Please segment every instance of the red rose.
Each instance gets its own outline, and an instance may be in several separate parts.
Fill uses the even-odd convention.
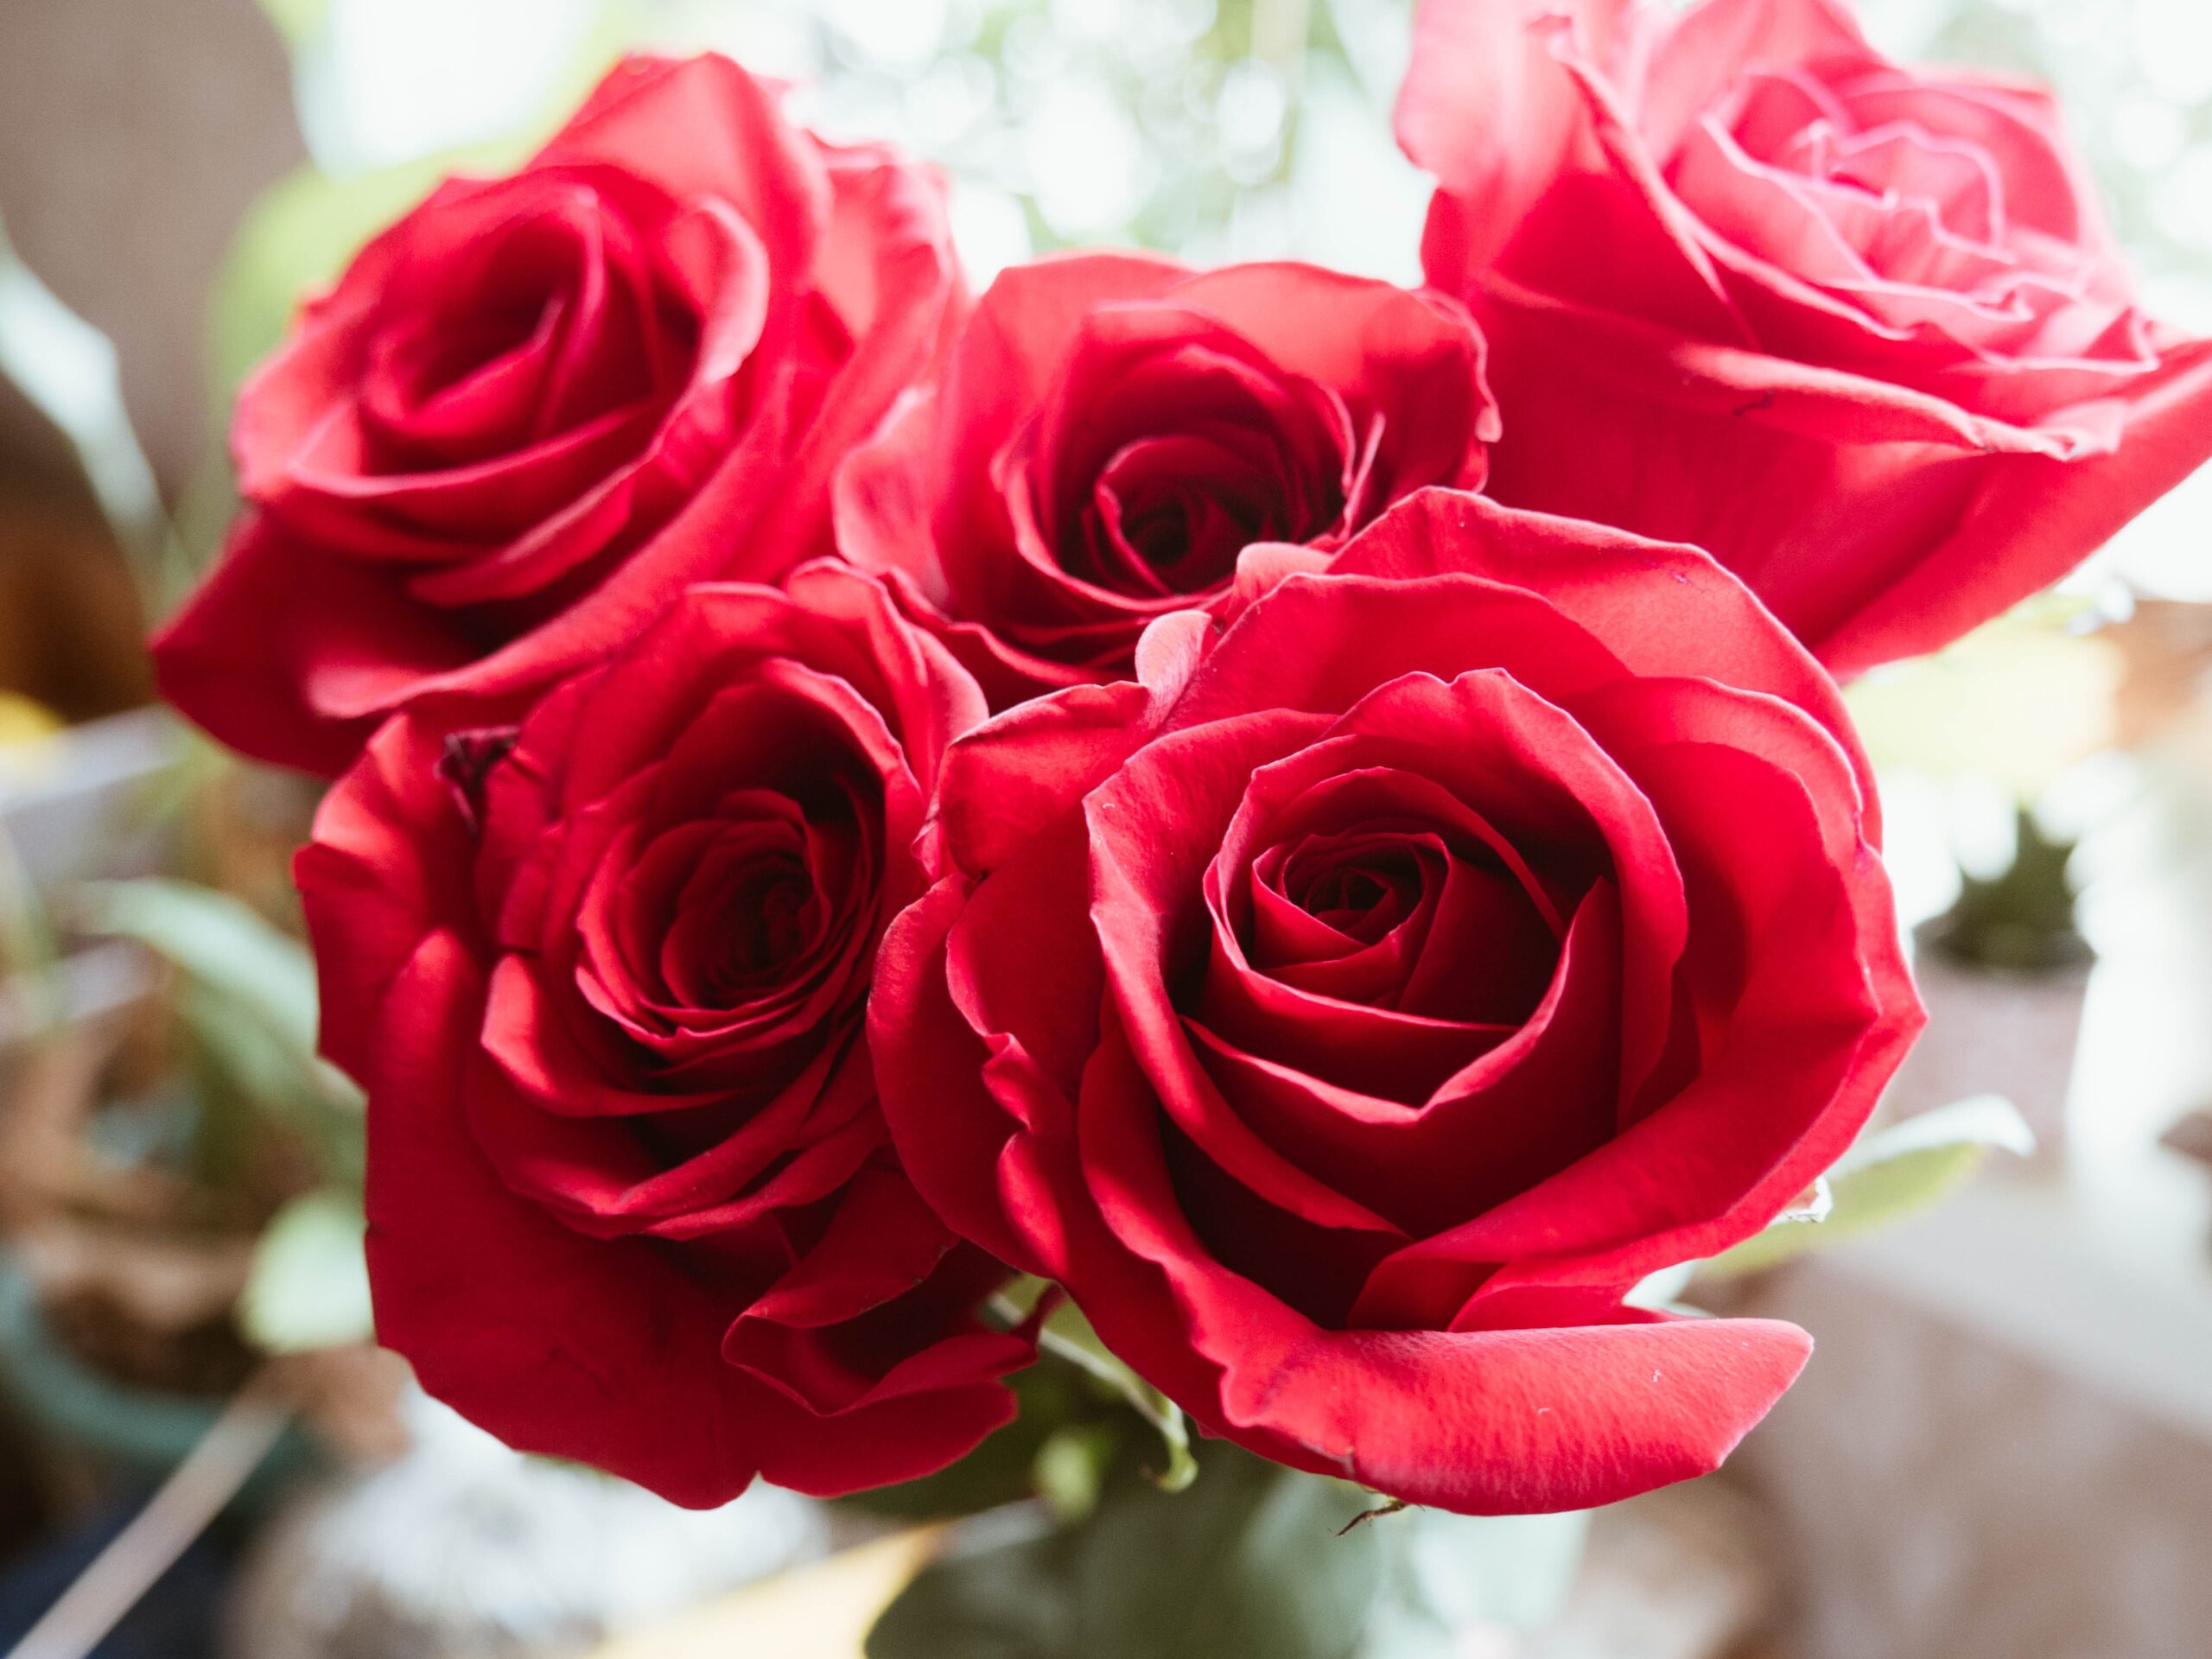
[[[794,575],[789,594],[744,585],[695,588],[626,653],[554,689],[514,731],[454,730],[416,709],[391,721],[327,800],[297,868],[322,981],[326,1052],[369,1091],[368,1249],[379,1338],[411,1360],[426,1389],[518,1446],[586,1459],[691,1505],[725,1501],[757,1474],[808,1492],[838,1492],[913,1477],[952,1461],[1014,1412],[997,1376],[1032,1357],[1027,1342],[982,1329],[970,1310],[1004,1270],[945,1230],[901,1173],[878,1108],[862,1014],[883,925],[938,873],[922,827],[944,743],[983,712],[974,682],[898,618],[879,584],[822,563]]]
[[[2051,100],[2040,88],[1968,72],[1908,70],[1881,59],[1834,0],[1708,0],[1685,13],[1632,0],[1424,0],[1398,127],[1408,153],[1440,178],[1423,254],[1432,280],[1471,301],[1490,340],[1505,425],[1491,486],[1497,499],[1700,544],[1730,565],[1830,667],[1844,673],[1938,646],[2062,575],[2212,453],[2212,344],[2146,319]]]
[[[290,339],[242,391],[232,438],[246,510],[211,579],[155,642],[164,694],[220,739],[257,758],[334,773],[386,714],[428,693],[493,696],[569,673],[632,637],[693,580],[716,575],[770,580],[827,543],[827,481],[836,463],[931,358],[958,295],[936,175],[886,150],[832,149],[784,121],[771,88],[722,58],[632,60],[617,67],[560,135],[512,178],[453,181],[365,248],[332,291],[306,307]]]
[[[1250,543],[1289,543],[1329,554],[1399,498],[1427,484],[1478,487],[1497,419],[1483,380],[1481,342],[1456,302],[1294,264],[1234,266],[1202,274],[1157,257],[1111,252],[1051,259],[1005,272],[978,304],[938,389],[913,398],[838,474],[837,543],[847,558],[887,575],[912,616],[939,633],[977,677],[996,709],[1058,686],[1126,677],[1143,626],[1167,612],[1227,601],[1240,552]]]
[[[1719,1249],[1762,1228],[1846,1147],[1919,1024],[1878,855],[1872,782],[1831,683],[1744,589],[1700,552],[1432,490],[1392,510],[1319,575],[1294,575],[1228,626],[1192,613],[1156,623],[1139,651],[1142,683],[1068,690],[1001,715],[954,746],[939,791],[951,873],[887,935],[869,1020],[887,1114],[918,1187],[959,1231],[1026,1270],[1060,1280],[1111,1347],[1214,1432],[1281,1461],[1450,1510],[1505,1513],[1597,1505],[1712,1468],[1797,1374],[1809,1344],[1777,1323],[1669,1319],[1621,1302],[1644,1274]]]

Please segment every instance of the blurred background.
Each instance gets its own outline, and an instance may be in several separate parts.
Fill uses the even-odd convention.
[[[856,1654],[868,1619],[932,1545],[906,1523],[967,1503],[922,1492],[855,1510],[758,1491],[721,1513],[689,1516],[588,1471],[513,1457],[424,1400],[365,1339],[357,1097],[312,1055],[315,1010],[286,866],[315,804],[307,785],[228,761],[155,710],[141,637],[212,556],[232,502],[220,436],[228,396],[308,289],[445,171],[517,161],[626,47],[716,48],[792,83],[802,111],[830,136],[893,137],[942,163],[973,280],[1052,247],[1134,242],[1203,262],[1287,254],[1411,283],[1428,184],[1394,149],[1388,110],[1410,48],[1409,0],[0,0],[0,1652],[74,1582],[79,1652],[147,1580],[158,1581],[96,1650],[116,1656]],[[1888,1153],[1857,1171],[1859,1217],[1944,1192],[1948,1201],[1799,1261],[1737,1260],[1686,1293],[1699,1306],[1796,1319],[1821,1339],[1813,1370],[1720,1478],[1548,1529],[1440,1535],[1425,1592],[1461,1656],[1599,1659],[2200,1659],[2212,1643],[2212,472],[2169,497],[2066,586],[1936,658],[1870,676],[1851,695],[1885,779],[1893,863],[1934,1022],[1883,1109]],[[2212,7],[2202,0],[1861,0],[1869,33],[1896,54],[2031,72],[2057,86],[2156,313],[2212,333]],[[1101,1407],[1079,1406],[1060,1432],[986,1459],[1009,1497],[1080,1507]]]

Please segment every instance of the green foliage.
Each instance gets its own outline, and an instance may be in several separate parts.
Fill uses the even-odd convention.
[[[50,918],[3,819],[0,819],[0,986],[16,1004],[14,1014],[27,1027],[41,1028],[60,1014],[58,995],[51,974],[58,952]]]
[[[312,962],[300,943],[271,926],[250,907],[227,894],[180,880],[151,878],[124,881],[90,883],[80,888],[75,917],[89,931],[137,940],[180,968],[195,982],[255,1020],[272,1039],[299,1054],[313,1054],[317,1028],[316,987]]]
[[[946,1469],[916,1480],[853,1495],[844,1502],[875,1514],[915,1521],[969,1516],[1039,1498],[1062,1521],[1077,1521],[1091,1513],[1106,1491],[1125,1478],[1150,1478],[1160,1461],[1157,1422],[1132,1403],[1136,1382],[1117,1362],[1109,1365],[1088,1351],[1078,1362],[1057,1338],[1041,1344],[1040,1360],[1007,1380],[1020,1407],[1016,1418],[986,1439],[975,1451]],[[1040,1281],[1017,1284],[1014,1294],[1032,1300]],[[1010,1325],[1019,1317],[1008,1305],[997,1312]]]
[[[1373,1501],[1356,1486],[1280,1468],[1227,1445],[1213,1444],[1204,1452],[1205,1478],[1180,1494],[1128,1476],[1110,1484],[1089,1521],[997,1546],[963,1550],[928,1567],[884,1614],[868,1641],[868,1659],[935,1659],[955,1653],[1017,1659],[1347,1659],[1368,1626],[1382,1578],[1383,1539],[1372,1525],[1345,1529]]]
[[[2023,806],[2017,814],[2017,848],[2012,864],[1999,875],[1988,880],[1967,874],[1959,899],[1946,914],[1929,925],[1927,936],[1934,947],[1952,958],[1979,968],[2024,974],[2049,972],[2088,963],[2093,953],[2075,927],[2075,899],[2067,871],[2075,842],[2045,836],[2033,813]]]
[[[228,894],[180,880],[151,879],[88,884],[80,889],[74,918],[88,931],[136,940],[176,966],[186,980],[178,1008],[219,1093],[234,1095],[252,1109],[289,1126],[308,1144],[326,1181],[357,1187],[361,1165],[361,1101],[355,1086],[316,1055],[318,1008],[314,964],[304,946]]]
[[[1357,1486],[1276,1467],[1222,1446],[1210,1449],[1205,1478],[1181,1495],[1136,1484],[1102,1507],[1074,1565],[1078,1649],[1089,1659],[1343,1659],[1358,1643],[1380,1584],[1382,1538],[1374,1526],[1349,1527],[1374,1501]]]
[[[1074,1653],[1074,1605],[1068,1579],[1073,1535],[1057,1532],[958,1552],[931,1563],[885,1611],[868,1637],[867,1659],[1056,1659]]]
[[[365,1223],[358,1202],[336,1193],[315,1191],[293,1200],[274,1217],[259,1239],[238,1313],[240,1328],[248,1339],[266,1353],[296,1352],[367,1341],[373,1337],[369,1286],[363,1252]]]
[[[1057,1429],[1046,1438],[1030,1465],[1030,1481],[1039,1497],[1064,1520],[1079,1520],[1090,1515],[1096,1508],[1122,1447],[1116,1425],[1107,1422],[1071,1424]]]
[[[1878,1230],[1942,1201],[1980,1168],[1993,1147],[2026,1156],[2034,1150],[2034,1137],[2009,1101],[1983,1095],[1916,1116],[1869,1138],[1840,1162],[1828,1178],[1833,1205],[1824,1220],[1775,1225],[1703,1264],[1701,1274],[1726,1278],[1751,1272]]]
[[[1073,1363],[1119,1395],[1160,1435],[1165,1465],[1147,1472],[1164,1491],[1180,1491],[1197,1476],[1187,1424],[1179,1408],[1108,1349],[1073,1300],[1063,1300],[1052,1310],[1039,1332],[1039,1347]],[[1025,1277],[996,1299],[1009,1323],[1027,1316],[1040,1296],[1052,1288],[1045,1281]]]
[[[1039,1461],[1056,1434],[1100,1426],[1098,1395],[1081,1370],[1048,1359],[1007,1379],[1020,1407],[1017,1417],[984,1440],[974,1451],[941,1471],[915,1480],[855,1494],[846,1502],[876,1514],[914,1522],[969,1515],[1037,1497]]]

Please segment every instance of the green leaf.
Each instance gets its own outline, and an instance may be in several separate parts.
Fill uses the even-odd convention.
[[[363,1250],[365,1224],[359,1206],[349,1198],[319,1191],[295,1199],[274,1217],[257,1243],[250,1274],[238,1305],[239,1326],[251,1342],[270,1353],[296,1352],[368,1341],[374,1335],[369,1285]]]
[[[1106,1347],[1081,1311],[1071,1300],[1062,1302],[1047,1319],[1040,1334],[1040,1346],[1070,1359],[1116,1389],[1159,1434],[1166,1458],[1165,1467],[1147,1473],[1162,1492],[1179,1493],[1189,1487],[1198,1474],[1198,1465],[1192,1452],[1187,1423],[1179,1408],[1161,1391],[1143,1379]]]
[[[75,918],[86,931],[136,940],[176,965],[190,982],[178,1006],[180,1015],[218,1079],[247,1103],[289,1124],[307,1142],[326,1181],[357,1186],[361,1166],[361,1096],[354,1084],[316,1055],[318,1007],[315,964],[304,946],[228,894],[182,881],[149,879],[80,887]]]
[[[322,1060],[300,1053],[236,1003],[200,987],[189,991],[180,1001],[181,1017],[217,1080],[264,1115],[287,1123],[303,1137],[325,1181],[357,1189],[363,1177],[362,1096],[351,1080]]]
[[[1073,1300],[1062,1299],[1048,1316],[1039,1334],[1039,1348],[1073,1363],[1120,1395],[1160,1435],[1166,1467],[1148,1473],[1164,1491],[1181,1491],[1195,1478],[1198,1469],[1191,1450],[1188,1426],[1179,1407],[1162,1392],[1140,1376],[1106,1346]],[[1025,1275],[994,1299],[999,1315],[1010,1325],[1027,1318],[1042,1295],[1054,1287],[1047,1281]]]
[[[87,931],[135,939],[172,963],[203,987],[251,1013],[271,1034],[300,1056],[315,1054],[318,1017],[315,974],[311,958],[302,944],[270,925],[251,908],[228,894],[181,880],[150,878],[124,881],[89,883],[79,888],[76,918]]]
[[[1978,1096],[1915,1116],[1867,1138],[1840,1160],[1828,1177],[1832,1205],[1824,1221],[1778,1224],[1703,1264],[1701,1274],[1726,1278],[1758,1270],[1893,1224],[1942,1199],[1977,1172],[1993,1147],[2025,1157],[2034,1152],[2035,1138],[2014,1107],[1999,1096]]]
[[[1090,1423],[1060,1427],[1044,1440],[1030,1466],[1030,1481],[1036,1492],[1061,1520],[1074,1521],[1087,1517],[1096,1508],[1121,1446],[1114,1424]]]
[[[1344,1659],[1356,1649],[1375,1603],[1382,1576],[1382,1542],[1373,1525],[1343,1530],[1372,1505],[1369,1496],[1353,1485],[1281,1468],[1226,1446],[1208,1448],[1205,1478],[1179,1495],[1141,1484],[1127,1485],[1103,1504],[1074,1558],[1077,1654],[1083,1659]]]
[[[1064,1427],[1084,1425],[1084,1416],[1099,1409],[1084,1377],[1066,1367],[1048,1363],[1028,1367],[1007,1380],[1020,1405],[1017,1415],[963,1457],[940,1471],[911,1481],[853,1494],[842,1502],[874,1514],[915,1521],[964,1516],[1025,1501],[1039,1495],[1036,1477],[1042,1451]]]
[[[293,1101],[302,1091],[303,1070],[298,1052],[237,1004],[203,988],[193,988],[181,1000],[179,1012],[200,1048],[234,1088],[257,1104],[281,1107]]]
[[[1001,1511],[963,1528],[964,1547],[925,1570],[879,1620],[866,1645],[869,1659],[940,1659],[953,1655],[1003,1659],[1349,1659],[1372,1621],[1383,1576],[1384,1544],[1375,1525],[1344,1530],[1374,1500],[1347,1484],[1281,1468],[1235,1447],[1214,1442],[1205,1450],[1205,1478],[1185,1493],[1169,1494],[1124,1471],[1087,1522],[989,1546],[976,1533],[1021,1523],[1035,1511]]]
[[[1071,1653],[1075,1615],[1066,1561],[1074,1535],[1058,1532],[1000,1546],[958,1551],[930,1564],[886,1610],[868,1635],[866,1659],[1056,1659]]]

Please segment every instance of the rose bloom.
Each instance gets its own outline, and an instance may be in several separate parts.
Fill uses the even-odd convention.
[[[1293,574],[1230,625],[1188,613],[1156,622],[1138,652],[1141,683],[1064,690],[1001,715],[954,745],[940,789],[950,869],[887,936],[869,1020],[887,1114],[917,1186],[957,1230],[1014,1265],[1061,1281],[1109,1346],[1212,1432],[1279,1461],[1460,1512],[1518,1512],[1596,1506],[1713,1468],[1799,1372],[1810,1344],[1786,1324],[1674,1318],[1623,1303],[1643,1276],[1739,1242],[1773,1219],[1848,1145],[1920,1023],[1880,863],[1872,780],[1831,682],[1737,582],[1699,551],[1431,490],[1385,514],[1320,574]]]
[[[1910,69],[1882,59],[1834,0],[1707,0],[1686,12],[1638,0],[1425,0],[1397,119],[1408,153],[1440,178],[1423,254],[1432,280],[1472,303],[1491,342],[1506,432],[1492,459],[1495,497],[1705,546],[1736,571],[1829,666],[1844,673],[1938,646],[2063,575],[2212,453],[2212,341],[2189,339],[2145,317],[2050,97],[2038,87],[1969,71]]]
[[[626,653],[554,689],[514,729],[454,729],[418,708],[392,719],[328,797],[297,867],[321,980],[325,1052],[368,1090],[367,1249],[379,1339],[410,1359],[425,1389],[518,1447],[584,1459],[690,1505],[726,1501],[755,1477],[829,1494],[908,1478],[944,1465],[1014,1414],[998,1376],[1034,1357],[1027,1341],[981,1326],[971,1310],[1005,1270],[946,1230],[901,1173],[879,1109],[862,1014],[884,924],[939,873],[924,819],[944,743],[983,713],[973,680],[899,620],[880,585],[820,563],[794,575],[788,592],[734,584],[694,588]]]
[[[836,482],[839,551],[890,580],[911,614],[945,639],[1000,709],[1057,686],[1126,677],[1143,626],[1169,611],[1227,602],[1241,551],[1257,543],[1332,551],[1399,498],[1427,484],[1479,487],[1497,418],[1483,381],[1481,342],[1456,302],[1295,264],[1236,265],[1200,274],[1157,257],[1106,252],[1053,258],[1006,271],[982,298],[935,391],[911,397],[880,436],[848,461]]]
[[[385,714],[427,694],[492,697],[551,681],[628,639],[694,579],[772,579],[827,544],[827,483],[835,463],[929,360],[957,308],[958,288],[936,175],[886,149],[831,148],[784,121],[774,91],[723,58],[684,61],[632,59],[615,68],[564,130],[512,178],[452,180],[366,247],[241,391],[232,441],[245,509],[212,577],[155,641],[163,694],[218,737],[253,757],[329,773],[343,768]]]

